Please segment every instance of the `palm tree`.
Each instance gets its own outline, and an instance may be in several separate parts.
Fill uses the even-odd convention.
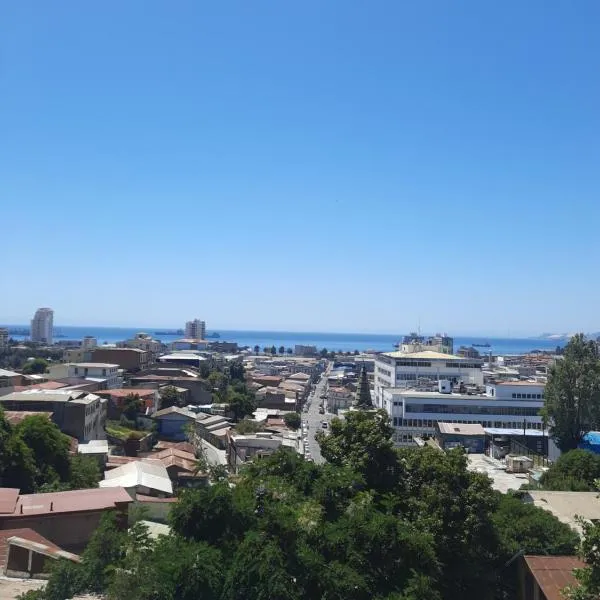
[[[260,346],[258,344],[254,346],[254,352],[255,354],[259,354],[260,350]]]
[[[285,348],[283,345],[279,347],[278,352],[280,354],[284,354],[285,352]]]

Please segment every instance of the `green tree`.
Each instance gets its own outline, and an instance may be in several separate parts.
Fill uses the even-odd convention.
[[[278,348],[278,352],[281,356],[282,355],[285,353],[285,348],[283,345]]]
[[[143,405],[139,395],[134,393],[131,393],[126,396],[124,400],[124,404],[122,414],[130,421],[136,422]]]
[[[437,559],[443,568],[439,580],[439,589],[443,599],[466,598],[491,599],[497,583],[497,571],[500,546],[493,520],[498,501],[487,476],[469,471],[467,467],[467,456],[460,448],[445,453],[430,447],[415,449],[403,449],[397,453],[404,470],[393,495],[387,498],[389,510],[402,515],[411,521],[420,523],[434,540]]]
[[[231,411],[234,415],[234,419],[238,421],[253,413],[257,405],[255,399],[254,394],[247,390],[243,392],[234,391],[232,390],[228,395],[228,404]]]
[[[277,354],[277,350],[274,344],[270,349],[270,352],[273,356]]]
[[[221,546],[223,550],[233,547],[241,540],[246,530],[250,529],[255,518],[249,504],[243,502],[243,489],[232,489],[226,481],[205,488],[184,490],[170,512],[170,523],[173,528],[174,532],[190,540],[203,541],[216,546]]]
[[[284,423],[285,421],[286,426],[292,429],[299,429],[301,425],[301,415],[296,412],[288,412],[283,415]]]
[[[585,339],[584,334],[577,334],[570,340],[565,349],[563,358],[557,360],[550,370],[545,390],[545,403],[544,412],[550,420],[550,433],[559,448],[564,452],[577,448],[584,435],[600,424],[600,363],[595,342]]]
[[[236,431],[241,435],[251,434],[262,430],[263,426],[258,422],[253,420],[247,419],[241,419],[235,426]]]
[[[206,361],[201,361],[199,367],[199,373],[201,378],[206,379],[210,374],[210,368]]]
[[[292,348],[287,347],[286,352],[288,355],[292,355],[293,353],[293,352]]]
[[[329,354],[327,348],[322,348],[319,353],[322,358],[327,358]]]
[[[5,417],[4,411],[0,407],[0,486],[5,487],[11,487],[20,489],[22,493],[32,493],[35,488],[37,471],[33,452],[26,444],[21,437],[17,436]]]
[[[518,497],[498,493],[498,506],[493,515],[493,521],[498,532],[502,550],[502,559],[508,559],[521,550],[527,554],[550,555],[573,555],[578,547],[579,535],[567,525],[558,520],[553,514],[543,509],[524,502]]]
[[[258,355],[260,351],[260,347],[258,344],[254,346],[254,354]]]
[[[237,381],[241,382],[245,382],[245,369],[243,363],[239,361],[234,361],[229,368],[229,377],[231,382]]]
[[[49,362],[41,358],[36,358],[33,360],[29,361],[24,365],[22,369],[22,373],[26,375],[37,374],[42,374],[47,372]]]
[[[372,409],[373,407],[369,383],[365,366],[363,365],[361,369],[356,397],[354,404],[356,407],[365,410]]]
[[[78,454],[70,458],[69,477],[69,488],[73,490],[80,489],[94,488],[98,487],[98,483],[102,478],[99,465],[97,460],[90,456],[83,456]]]
[[[541,477],[540,483],[544,489],[562,491],[593,491],[595,488],[595,480],[600,477],[600,456],[586,450],[580,449],[576,449],[561,455]]]
[[[303,597],[293,577],[288,572],[285,554],[276,541],[256,532],[249,532],[244,540],[235,553],[232,566],[227,576],[222,596],[222,600],[299,600]]]
[[[578,547],[579,539],[577,533],[546,510],[524,502],[517,497],[498,493],[498,506],[493,516],[494,525],[499,537],[500,551],[498,563],[503,566],[509,563],[500,573],[501,577],[500,584],[512,597],[518,588],[518,561],[509,562],[519,553],[539,555],[573,555]]]
[[[332,464],[349,466],[363,476],[369,486],[378,489],[389,489],[396,480],[400,466],[391,440],[392,430],[389,424],[389,418],[386,412],[382,410],[366,412],[362,411],[350,412],[343,421],[336,418],[332,420],[329,436],[320,431],[316,437],[321,449],[322,456]]]
[[[266,346],[264,347],[263,348],[263,353],[265,354],[269,354],[270,352],[270,348]]]
[[[119,527],[118,516],[114,511],[103,514],[99,524],[92,536],[81,557],[81,591],[98,593],[107,589],[112,580],[115,570],[120,564],[125,554],[127,533]]]
[[[123,569],[117,572],[109,590],[109,599],[114,600],[219,600],[224,579],[223,568],[223,558],[218,550],[204,542],[193,542],[177,536],[160,536],[156,542],[151,542],[146,535],[133,537],[131,533]]]
[[[179,395],[177,389],[173,386],[168,385],[160,389],[160,409],[168,408],[172,406],[177,406],[179,403]]]
[[[45,415],[33,415],[27,417],[15,427],[15,433],[33,453],[33,457],[36,467],[36,475],[35,480],[36,486],[54,482],[65,482],[69,480],[70,468],[69,453],[70,443],[68,438]]]
[[[577,581],[578,585],[566,590],[565,596],[570,600],[598,600],[600,596],[600,523],[596,522],[582,521],[583,535],[582,541],[578,550],[579,557],[585,562],[585,567],[575,570],[574,574]]]

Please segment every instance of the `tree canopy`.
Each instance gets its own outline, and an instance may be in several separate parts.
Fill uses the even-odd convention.
[[[549,419],[551,435],[560,449],[564,452],[577,448],[584,435],[600,425],[600,364],[596,343],[586,339],[583,334],[577,334],[568,342],[563,354],[550,369],[547,383],[545,387],[545,400],[544,415]]]
[[[26,362],[22,369],[23,374],[29,375],[32,374],[41,374],[46,373],[48,367],[48,363],[45,359],[39,358],[35,358],[27,362]]]
[[[15,427],[11,427],[0,408],[0,484],[4,487],[18,487],[22,493],[30,493],[38,491],[45,491],[97,487],[100,476],[98,465],[94,458],[69,455],[70,442],[68,437],[61,433],[57,426],[44,415],[30,415]]]
[[[398,450],[391,446],[389,424],[385,413],[374,411],[349,412],[346,421],[333,420],[331,435],[320,438],[322,452],[329,462],[320,466],[285,448],[247,464],[233,481],[216,477],[210,487],[184,490],[170,512],[171,535],[151,540],[142,526],[137,524],[126,534],[119,532],[114,521],[104,521],[83,555],[81,564],[56,567],[46,591],[33,597],[46,600],[62,600],[84,592],[104,593],[114,600],[143,600],[208,598],[212,600],[311,600],[315,599],[384,600],[492,600],[514,598],[516,571],[504,567],[517,552],[565,553],[573,550],[578,537],[549,513],[493,491],[488,476],[467,470],[467,456],[460,448],[445,452],[430,447]]]
[[[596,489],[595,480],[600,478],[600,456],[595,454],[590,451],[581,449],[576,449],[561,455],[556,462],[552,464],[546,472],[541,476],[540,483],[543,488],[548,490],[565,491],[592,491]]]
[[[287,426],[293,429],[299,429],[302,422],[300,414],[296,412],[288,412],[283,415],[283,418],[286,425]]]
[[[179,402],[179,395],[177,389],[173,386],[164,386],[160,391],[160,409],[168,408],[172,406],[177,406]]]

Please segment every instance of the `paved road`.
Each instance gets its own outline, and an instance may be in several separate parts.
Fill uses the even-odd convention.
[[[324,402],[320,397],[326,390],[327,374],[328,370],[326,370],[315,387],[315,390],[308,399],[306,404],[308,411],[302,413],[303,430],[306,434],[306,439],[308,442],[308,451],[316,463],[322,463],[324,460],[321,455],[319,446],[315,439],[315,433],[319,431],[325,431],[322,427],[322,421],[328,422],[333,415],[323,414],[319,414],[319,405]]]

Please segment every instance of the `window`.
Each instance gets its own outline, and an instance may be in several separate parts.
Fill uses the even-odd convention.
[[[75,375],[78,375],[79,370],[76,366],[74,370]]]
[[[105,367],[102,371],[103,376],[106,376],[106,370]]]

